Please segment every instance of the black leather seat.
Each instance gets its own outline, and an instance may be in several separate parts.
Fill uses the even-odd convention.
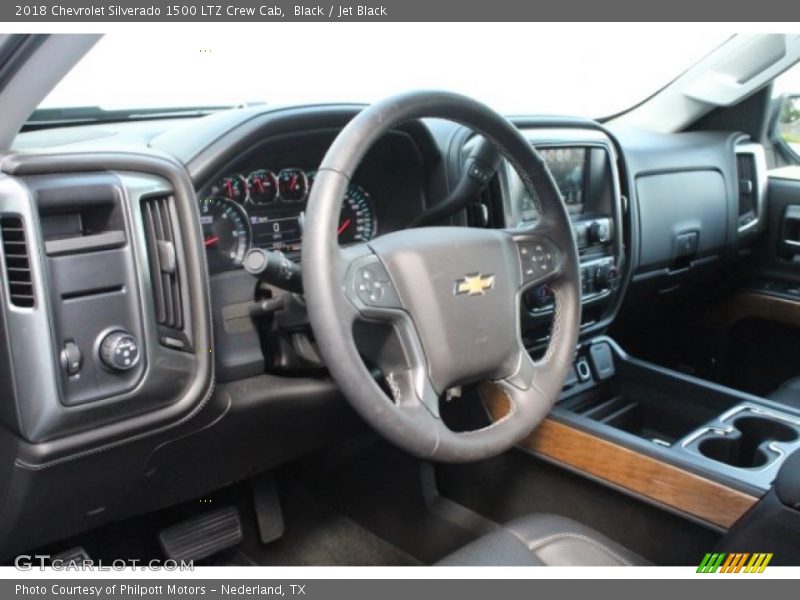
[[[437,564],[443,566],[619,566],[648,564],[645,560],[595,531],[567,518],[548,514],[535,514],[520,518],[456,551]]]
[[[800,377],[798,377],[784,382],[779,388],[768,395],[768,399],[791,407],[800,409]]]

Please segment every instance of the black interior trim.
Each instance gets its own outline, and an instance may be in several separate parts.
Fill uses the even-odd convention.
[[[96,153],[37,155],[9,155],[2,160],[2,170],[11,175],[22,176],[55,173],[75,173],[114,170],[148,173],[167,179],[172,186],[186,241],[184,248],[193,321],[192,326],[196,340],[194,355],[197,367],[195,375],[185,394],[169,406],[127,419],[84,431],[80,433],[29,446],[29,456],[26,462],[42,466],[56,461],[71,460],[86,454],[104,451],[142,436],[148,436],[161,429],[174,427],[195,415],[208,399],[213,388],[213,363],[209,349],[213,347],[205,257],[197,216],[194,190],[185,170],[173,160],[163,155],[150,155],[134,153]]]

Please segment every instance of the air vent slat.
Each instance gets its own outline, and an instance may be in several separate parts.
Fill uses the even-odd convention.
[[[161,325],[177,330],[183,330],[183,309],[182,304],[180,274],[174,262],[166,259],[175,256],[175,226],[173,222],[171,210],[172,197],[144,199],[142,208],[153,289],[154,303],[157,322]]]
[[[12,305],[29,308],[35,306],[35,297],[29,256],[23,220],[18,216],[5,216],[0,219],[0,235],[2,243],[9,294],[9,299]]]
[[[23,241],[20,242],[16,241],[6,241],[3,243],[4,251],[12,255],[17,255],[26,254],[26,243]]]
[[[8,287],[15,296],[24,296],[28,297],[33,298],[33,286],[29,283],[10,283]]]
[[[27,257],[15,256],[11,256],[6,253],[6,264],[8,268],[12,268],[17,269],[21,271],[23,270],[30,271],[29,264]]]

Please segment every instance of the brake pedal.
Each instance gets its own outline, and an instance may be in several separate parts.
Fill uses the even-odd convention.
[[[268,473],[252,479],[253,501],[257,519],[260,540],[263,544],[267,544],[282,537],[285,527],[280,501],[274,476]]]
[[[166,557],[175,560],[200,560],[237,545],[242,542],[243,536],[241,523],[238,511],[235,507],[228,507],[205,513],[164,529],[159,534],[159,541]]]

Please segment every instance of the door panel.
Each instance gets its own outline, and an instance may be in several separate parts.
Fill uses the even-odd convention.
[[[767,202],[767,230],[765,238],[759,249],[759,272],[766,279],[776,279],[788,283],[800,283],[800,167],[789,167],[775,171],[769,179]]]
[[[800,167],[788,167],[772,172],[769,179],[767,201],[767,227],[762,240],[756,248],[753,276],[744,288],[710,311],[709,320],[716,338],[720,341],[718,376],[726,384],[764,397],[776,389],[786,380],[800,375],[800,292]]]

